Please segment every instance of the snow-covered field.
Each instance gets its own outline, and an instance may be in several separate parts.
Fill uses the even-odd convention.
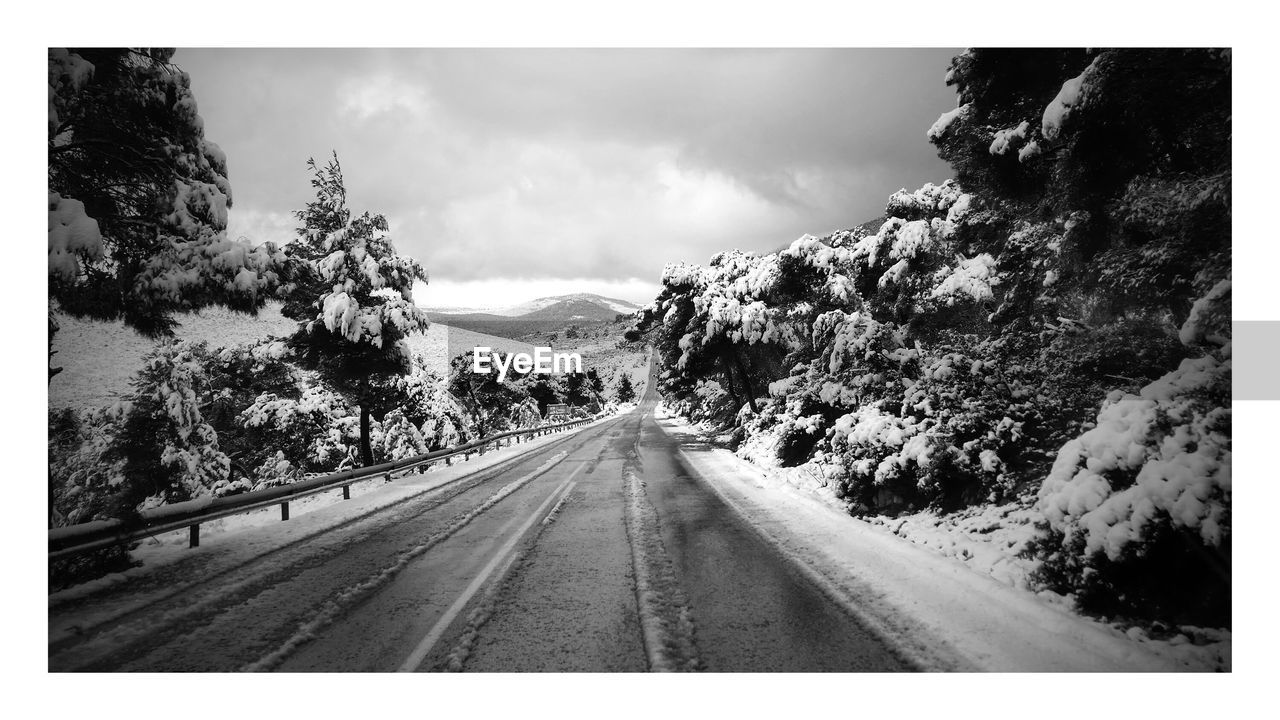
[[[1152,639],[1139,629],[1107,624],[1074,613],[1068,599],[1050,592],[1032,592],[1025,583],[1034,561],[1016,557],[1032,533],[1035,517],[1030,509],[1015,505],[989,506],[944,516],[927,512],[895,518],[854,519],[819,479],[797,468],[763,467],[724,449],[705,446],[686,453],[686,460],[781,550],[793,557],[836,596],[855,597],[868,622],[893,635],[916,634],[937,638],[940,645],[916,647],[917,660],[944,668],[1018,671],[1037,670],[1231,670],[1231,636],[1230,631],[1187,627],[1168,641]],[[698,437],[700,430],[659,407],[654,416],[669,433]]]
[[[414,352],[426,358],[428,367],[442,377],[447,377],[449,360],[457,355],[471,352],[473,348],[483,346],[506,353],[515,352],[533,353],[533,346],[527,343],[436,323],[433,323],[425,334],[411,336],[407,341]]]
[[[60,330],[54,335],[52,366],[64,368],[48,386],[50,408],[95,408],[109,405],[130,393],[130,380],[142,364],[143,357],[154,348],[155,342],[124,326],[122,322],[105,322],[72,318],[58,315]],[[281,315],[279,304],[266,307],[255,317],[215,307],[180,316],[176,336],[183,340],[203,340],[216,347],[252,342],[271,336],[286,336],[296,331],[297,323]],[[529,344],[434,323],[425,333],[408,338],[409,347],[425,358],[428,367],[443,377],[447,375],[448,359],[477,346],[486,346],[505,351],[532,352]]]
[[[109,405],[130,392],[129,381],[141,366],[143,357],[154,348],[156,341],[146,338],[118,321],[106,322],[73,318],[58,314],[60,328],[54,336],[52,366],[64,368],[49,384],[49,407],[95,408]],[[278,304],[265,307],[256,317],[231,312],[223,308],[212,308],[178,317],[182,325],[176,331],[177,338],[187,340],[204,340],[215,346],[226,346],[292,333],[297,323],[282,316]]]

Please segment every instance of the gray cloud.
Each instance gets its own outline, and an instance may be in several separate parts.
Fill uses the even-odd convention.
[[[304,160],[336,148],[343,162],[352,206],[388,215],[398,247],[421,260],[434,277],[452,280],[573,278],[654,280],[667,261],[699,261],[724,248],[772,249],[808,232],[817,234],[856,224],[879,214],[892,190],[947,178],[949,171],[924,138],[924,130],[956,101],[941,79],[953,50],[312,50],[188,49],[174,59],[190,73],[208,136],[227,151],[235,197],[232,231],[259,240],[285,240],[293,224],[288,215],[311,195]]]

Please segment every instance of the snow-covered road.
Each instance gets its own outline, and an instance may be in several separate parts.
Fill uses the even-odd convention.
[[[651,390],[634,411],[567,434],[500,451],[471,469],[460,466],[400,480],[285,523],[228,532],[197,550],[178,550],[127,575],[52,595],[49,613],[49,668],[54,671],[268,671],[643,671],[648,670],[803,671],[1176,669],[1071,616],[883,533],[870,532],[852,518],[752,481],[752,468],[663,414]]]
[[[899,654],[798,572],[678,460],[679,443],[659,428],[652,413],[658,397],[648,394],[637,410],[547,443],[494,465],[362,513],[340,505],[345,515],[326,532],[289,534],[269,527],[254,529],[254,554],[200,550],[99,587],[50,596],[50,670],[224,671],[229,670],[471,671],[818,670],[908,670]],[[229,532],[215,544],[227,549],[243,539]]]

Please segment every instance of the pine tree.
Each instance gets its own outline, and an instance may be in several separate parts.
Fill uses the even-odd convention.
[[[427,282],[426,274],[415,260],[396,254],[385,217],[366,212],[354,219],[346,204],[346,191],[337,153],[324,168],[309,160],[317,198],[295,214],[302,223],[296,241],[288,246],[288,255],[306,263],[308,275],[297,284],[287,303],[291,316],[302,321],[291,341],[303,365],[316,370],[360,408],[360,453],[364,466],[374,462],[370,437],[371,421],[397,406],[402,394],[397,378],[412,371],[411,353],[403,338],[412,333],[425,331],[430,322],[412,300],[413,282]]]
[[[272,242],[256,246],[226,238],[227,213],[232,204],[225,154],[205,137],[188,76],[170,62],[172,49],[53,48],[49,50],[48,167],[48,220],[49,296],[59,311],[106,320],[119,319],[147,336],[172,335],[174,313],[217,303],[249,313],[258,310],[290,273],[283,254]]]
[[[628,373],[623,372],[619,374],[615,390],[615,397],[620,402],[630,402],[635,399],[635,390]]]

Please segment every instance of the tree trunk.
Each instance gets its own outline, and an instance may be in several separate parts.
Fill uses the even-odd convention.
[[[753,414],[758,412],[758,410],[755,399],[756,394],[749,375],[739,355],[735,352],[732,352],[734,362],[739,372],[747,397],[747,402]]]
[[[474,388],[470,381],[467,381],[466,385],[469,396],[472,402],[472,406],[474,409],[473,416],[476,426],[478,437],[485,437],[486,425],[484,418],[484,409],[475,394]]]
[[[370,412],[363,404],[360,409],[360,453],[363,467],[368,467],[374,464],[370,438],[371,432],[371,425]]]
[[[741,400],[739,394],[737,393],[733,377],[732,367],[728,360],[726,352],[722,352],[720,358],[727,385],[726,389],[734,403],[735,414],[741,407]]]

